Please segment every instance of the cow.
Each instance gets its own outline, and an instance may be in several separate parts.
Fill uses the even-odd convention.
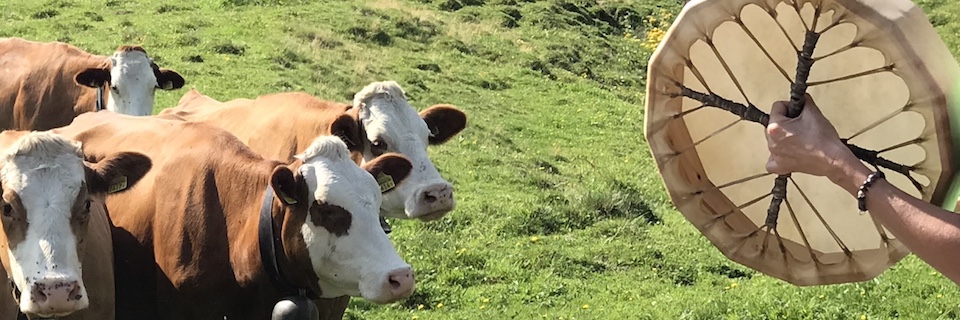
[[[151,167],[150,159],[140,154],[122,152],[106,154],[100,162],[86,163],[79,144],[50,132],[4,131],[0,135],[0,187],[2,191],[0,223],[0,279],[5,284],[10,283],[12,288],[0,291],[0,319],[18,319],[18,313],[29,318],[66,317],[62,319],[114,319],[114,283],[110,229],[104,199],[108,192],[122,192],[134,185]]]
[[[403,186],[383,195],[381,215],[385,217],[430,221],[441,218],[456,208],[452,185],[441,177],[428,155],[427,146],[443,144],[466,127],[466,115],[456,107],[449,105],[434,105],[418,113],[407,101],[403,89],[394,81],[372,82],[356,94],[352,105],[319,99],[304,92],[275,93],[260,96],[255,99],[243,98],[222,102],[203,95],[194,88],[186,93],[175,107],[162,110],[159,115],[194,122],[207,123],[229,131],[262,156],[283,161],[291,160],[294,155],[302,152],[317,135],[336,135],[342,137],[349,145],[353,158],[361,164],[387,152],[400,153],[412,161],[414,169]],[[351,132],[345,128],[360,128]]]
[[[141,46],[120,45],[111,56],[93,55],[69,44],[58,42],[36,42],[18,38],[0,38],[0,97],[0,129],[31,130],[43,131],[67,125],[78,114],[104,109],[120,113],[140,116],[153,114],[155,89],[172,90],[181,88],[186,80],[176,71],[158,67]]]
[[[427,146],[443,144],[466,127],[466,115],[456,107],[444,104],[434,105],[418,113],[407,101],[403,89],[394,81],[372,82],[355,94],[353,104],[322,100],[303,92],[276,93],[259,96],[255,99],[240,98],[224,102],[217,101],[193,88],[182,97],[176,107],[165,109],[158,114],[166,118],[210,124],[224,129],[234,134],[253,150],[265,157],[289,161],[294,155],[304,151],[315,136],[322,135],[337,135],[347,142],[354,160],[361,164],[387,152],[397,152],[412,160],[414,168],[404,185],[384,194],[380,212],[381,216],[429,221],[439,219],[455,208],[452,185],[441,177],[427,154]],[[323,319],[341,319],[348,305],[350,296],[315,300]],[[385,231],[390,227],[383,221]]]
[[[388,303],[412,295],[415,284],[412,266],[403,261],[380,226],[378,216],[382,190],[401,187],[412,168],[410,161],[395,153],[383,154],[359,167],[350,157],[346,144],[336,136],[319,136],[289,163],[265,158],[256,154],[229,132],[206,124],[153,117],[139,117],[103,112],[81,114],[69,125],[53,131],[83,143],[88,158],[118,152],[135,152],[147,155],[155,165],[138,184],[126,192],[108,197],[107,206],[113,224],[117,290],[117,317],[123,319],[268,319],[275,302],[292,293],[275,283],[289,283],[313,298],[359,296],[376,303]],[[259,249],[258,217],[267,217],[267,228],[276,234],[275,257]],[[260,259],[261,252],[275,260],[279,270],[277,280],[266,271],[271,264]]]

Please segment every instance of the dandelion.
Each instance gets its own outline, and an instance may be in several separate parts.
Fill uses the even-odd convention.
[[[937,298],[941,298],[944,296],[941,294],[937,294],[936,298],[937,296]]]
[[[654,50],[659,44],[662,40],[665,35],[665,31],[659,28],[655,27],[647,31],[646,39],[642,46],[649,50]]]
[[[866,320],[867,318],[868,317],[864,314],[862,314],[860,318],[862,320]]]
[[[734,282],[729,285],[731,286],[729,287],[734,288],[738,287],[738,283],[736,282]]]
[[[582,305],[582,309],[586,310],[590,308],[591,307],[587,304],[583,304],[585,305]]]
[[[443,303],[441,302],[442,303],[438,303],[436,307],[438,308],[438,309],[443,307]]]
[[[538,236],[531,236],[530,238],[530,242],[535,243],[540,240],[540,237]]]
[[[419,304],[417,307],[417,310],[423,310],[425,306],[423,304]]]
[[[482,301],[484,303],[489,303],[490,301],[490,299],[488,298],[483,298]]]

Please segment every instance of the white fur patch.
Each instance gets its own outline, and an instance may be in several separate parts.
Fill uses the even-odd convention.
[[[378,215],[381,198],[380,189],[375,179],[367,172],[359,167],[349,158],[346,145],[337,137],[328,136],[317,138],[305,152],[297,157],[304,161],[300,171],[314,200],[345,208],[351,215],[351,224],[346,234],[339,236],[332,234],[324,227],[314,225],[309,218],[300,230],[304,239],[324,297],[335,297],[345,295],[362,296],[368,299],[379,300],[385,295],[384,286],[387,273],[398,268],[409,267],[400,257],[380,226]]]
[[[115,52],[111,59],[113,66],[111,70],[111,87],[117,90],[109,89],[109,99],[107,103],[107,109],[116,112],[129,115],[140,116],[152,115],[153,111],[156,88],[158,81],[153,71],[150,58],[145,53],[138,51]]]
[[[451,210],[455,203],[452,194],[452,186],[440,176],[427,151],[430,133],[426,124],[419,114],[407,101],[404,97],[403,91],[395,81],[372,82],[354,96],[354,106],[359,108],[359,115],[365,129],[368,141],[384,141],[387,145],[387,151],[399,153],[408,158],[412,164],[412,169],[408,177],[400,184],[389,192],[384,194],[380,214],[386,217],[407,218],[434,218]],[[425,193],[449,195],[442,202],[424,203]],[[375,156],[369,149],[364,151],[364,162],[373,160]]]
[[[26,212],[27,228],[22,242],[8,246],[8,254],[11,264],[11,276],[22,292],[21,308],[28,311],[32,306],[30,289],[34,281],[46,278],[71,279],[78,281],[83,298],[79,303],[85,307],[88,302],[81,278],[81,267],[77,249],[77,241],[70,224],[71,210],[85,177],[80,146],[57,135],[46,132],[32,132],[22,137],[0,155],[1,166],[0,175],[3,187],[16,192]]]

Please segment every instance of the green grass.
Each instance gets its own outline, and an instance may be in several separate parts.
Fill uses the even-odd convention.
[[[42,41],[63,40],[98,54],[108,54],[120,44],[142,44],[160,65],[180,71],[191,87],[220,100],[298,89],[328,99],[346,101],[369,81],[396,80],[406,89],[413,104],[421,108],[437,103],[457,104],[469,114],[468,130],[444,146],[431,148],[431,155],[444,175],[457,186],[459,207],[450,217],[434,223],[394,221],[393,239],[400,253],[417,269],[418,291],[407,301],[381,306],[353,298],[347,319],[619,319],[829,319],[892,318],[927,319],[960,317],[960,289],[911,255],[872,282],[805,288],[789,285],[730,262],[680,216],[668,199],[642,134],[645,65],[651,52],[644,39],[651,27],[665,28],[683,2],[674,0],[603,1],[447,0],[308,1],[304,0],[100,1],[0,1],[0,36],[19,36]],[[960,51],[959,23],[960,3],[948,0],[920,0],[955,55]],[[173,106],[185,90],[158,93],[157,108]]]

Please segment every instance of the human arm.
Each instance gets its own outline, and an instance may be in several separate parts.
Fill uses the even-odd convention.
[[[822,114],[811,98],[807,95],[804,109],[800,116],[792,119],[786,117],[786,102],[777,102],[771,111],[770,120],[766,130],[769,149],[771,153],[767,166],[768,171],[779,174],[799,172],[826,177],[855,197],[860,187],[872,170],[865,165],[842,143],[835,129]],[[955,282],[960,284],[960,215],[911,196],[881,178],[873,184],[866,193],[866,206],[871,214],[914,254]]]

